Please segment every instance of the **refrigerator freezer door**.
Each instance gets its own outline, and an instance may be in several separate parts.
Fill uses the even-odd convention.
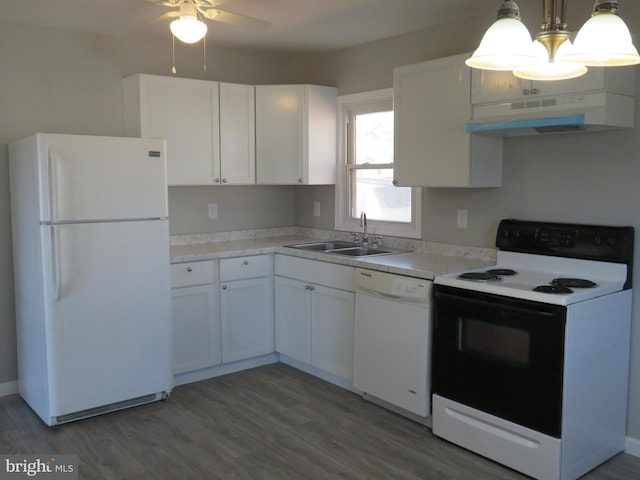
[[[48,362],[51,376],[50,391],[50,415],[55,417],[162,391],[170,391],[172,387],[170,297],[168,234],[168,222],[164,220],[150,221],[115,222],[49,226],[42,226],[43,250],[50,253],[45,284],[45,297],[49,299],[46,318]]]
[[[165,145],[163,140],[71,135],[37,134],[41,196],[41,221],[47,223],[124,219],[167,218],[167,191]]]

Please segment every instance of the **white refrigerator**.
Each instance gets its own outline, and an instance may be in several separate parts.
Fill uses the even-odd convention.
[[[53,425],[166,398],[172,389],[169,244],[165,144],[164,140],[49,134],[37,134],[9,144],[19,382],[19,393],[46,424]]]

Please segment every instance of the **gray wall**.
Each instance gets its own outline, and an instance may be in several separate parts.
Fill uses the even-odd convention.
[[[260,228],[281,227],[295,225],[295,186],[224,186],[222,187],[169,187],[169,205],[170,231],[172,235],[179,234],[219,232]],[[213,220],[208,218],[208,203],[216,203],[218,207],[218,218]]]
[[[0,22],[0,152],[0,286],[0,384],[15,381],[17,376],[13,290],[13,265],[11,240],[7,142],[39,132],[122,136],[123,132],[121,78],[136,73],[171,75],[171,46],[170,37],[147,41],[136,38],[122,39],[43,28],[16,25]],[[176,217],[170,220],[172,233],[186,233],[290,225],[295,221],[294,206],[294,187],[246,188],[232,187],[227,190],[203,189],[197,188],[190,192],[178,188],[170,190],[170,213]],[[289,56],[250,53],[245,51],[221,49],[209,45],[207,52],[207,73],[202,70],[202,49],[178,46],[176,53],[178,76],[252,84],[287,83],[292,82],[292,65]],[[220,216],[217,222],[208,220],[205,204],[219,202]]]
[[[636,128],[628,131],[556,135],[506,139],[504,145],[503,187],[487,189],[423,189],[423,239],[437,242],[494,247],[496,226],[501,218],[516,218],[538,220],[628,225],[636,227],[636,250],[640,251],[640,68],[637,68]],[[341,95],[392,86],[392,71],[394,67],[473,50],[491,18],[475,20],[418,32],[333,53],[295,59],[295,77],[297,82],[317,81],[337,85]],[[628,435],[640,440],[640,306],[640,287],[635,287],[634,301]],[[323,226],[325,222],[311,216],[314,201],[331,202],[332,188],[301,192],[312,187],[298,187],[296,198],[296,223],[305,226]],[[624,2],[622,14],[633,32],[640,30],[640,2]],[[456,229],[456,209],[469,209],[469,228]],[[593,1],[571,2],[571,11],[586,14],[591,11]],[[528,26],[531,32],[537,31],[537,12],[526,14],[523,2],[519,2],[524,18],[535,20]],[[640,278],[640,266],[635,261],[634,278]],[[582,25],[583,19],[569,24]],[[466,32],[462,39],[458,38],[461,32]]]
[[[0,234],[0,353],[0,383],[16,380],[15,329],[13,301],[7,142],[39,131],[112,135],[122,135],[121,78],[136,72],[170,75],[171,55],[169,38],[150,43],[139,39],[121,39],[0,23]],[[640,230],[639,188],[640,170],[640,118],[636,129],[622,132],[513,139],[505,141],[503,188],[493,189],[424,189],[423,238],[432,241],[492,247],[494,231],[500,218],[507,217],[632,225]],[[289,57],[209,48],[206,74],[201,68],[201,50],[181,48],[177,51],[178,76],[247,83],[315,83],[337,85],[341,94],[391,87],[393,67],[472,50],[492,18],[488,17],[422,31],[329,54],[300,57],[291,62]],[[171,233],[189,233],[295,224],[323,228],[333,227],[334,187],[288,187],[170,188]],[[629,427],[629,435],[640,440],[640,309],[635,307]],[[624,2],[622,14],[635,32],[640,31],[640,2]],[[524,17],[533,33],[539,28],[538,2],[520,3]],[[570,21],[571,26],[581,25],[592,8],[593,0],[573,0],[570,12],[580,12],[582,17]],[[469,229],[454,228],[457,208],[469,209]],[[206,214],[206,203],[219,203],[220,221],[209,221]],[[313,217],[313,201],[321,201],[321,217]],[[640,293],[633,300],[639,306]]]

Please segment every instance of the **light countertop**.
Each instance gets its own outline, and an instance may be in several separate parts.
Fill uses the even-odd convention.
[[[288,247],[286,245],[328,240],[327,236],[312,238],[307,236],[293,234],[258,238],[238,238],[233,240],[192,243],[183,242],[171,245],[171,263],[180,263],[254,255],[276,253],[339,264],[428,279],[432,279],[437,275],[494,265],[495,261],[488,249],[480,256],[476,255],[478,249],[455,246],[448,247],[440,245],[435,249],[423,248],[419,245],[411,244],[412,251],[394,254],[355,258],[322,252],[302,250]],[[384,245],[392,249],[398,249],[398,247]]]

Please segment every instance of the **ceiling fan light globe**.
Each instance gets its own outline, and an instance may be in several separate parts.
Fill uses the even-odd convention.
[[[200,21],[194,16],[181,16],[181,17],[171,22],[170,29],[173,35],[181,41],[185,43],[195,43],[201,40],[207,34],[207,28],[206,24]]]
[[[479,46],[470,58],[464,61],[469,67],[488,70],[508,70],[542,62],[532,47],[532,41],[530,33],[521,21],[515,18],[500,18],[494,22],[486,32]]]
[[[622,19],[615,13],[599,13],[593,15],[578,32],[573,45],[573,50],[566,58],[590,66],[601,66],[599,67],[634,65],[640,63],[640,56],[634,45],[628,28]]]

